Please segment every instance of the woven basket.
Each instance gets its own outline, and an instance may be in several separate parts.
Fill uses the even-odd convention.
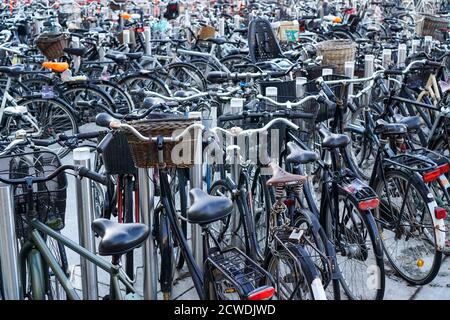
[[[115,3],[111,2],[109,4],[110,9],[114,11],[116,11],[120,10],[122,5],[126,3],[126,0],[114,0]]]
[[[416,26],[415,31],[421,36],[431,36],[435,39],[440,41],[444,41],[444,34],[442,31],[444,28],[445,30],[449,29],[449,22],[448,18],[443,17],[435,15],[425,14],[416,15]]]
[[[69,43],[69,39],[67,35],[60,33],[54,34],[56,33],[42,33],[37,37],[36,42],[37,47],[47,59],[56,59],[61,57],[65,55],[63,49],[67,47]]]
[[[215,33],[216,31],[214,27],[210,26],[205,26],[201,28],[200,29],[198,33],[198,39],[201,40],[205,40],[216,37],[215,36]]]
[[[166,167],[175,167],[184,168],[193,166],[194,162],[196,141],[196,136],[193,131],[188,134],[179,142],[164,142],[163,149],[163,158]],[[166,119],[148,120],[143,120],[135,121],[128,123],[131,125],[143,135],[149,137],[155,137],[159,136],[168,137],[173,137],[182,133],[183,130],[195,123],[195,119],[182,119],[164,118]],[[151,168],[159,166],[157,142],[146,142],[139,140],[136,136],[131,133],[127,133],[128,142],[130,146],[133,159],[136,167],[141,168]],[[172,157],[172,151],[176,145],[179,148],[176,153],[176,158]]]
[[[356,51],[356,44],[349,40],[329,40],[322,42],[318,43],[316,47],[318,56],[323,56],[323,60],[322,63],[336,66],[335,70],[337,74],[343,75],[345,72],[345,62],[354,60]]]

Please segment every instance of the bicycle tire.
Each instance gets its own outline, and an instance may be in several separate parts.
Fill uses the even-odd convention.
[[[371,265],[376,266],[376,270],[373,270],[374,276],[378,275],[376,280],[370,273],[363,285],[367,285],[368,289],[372,290],[373,294],[370,298],[372,300],[382,300],[384,296],[385,286],[385,273],[382,248],[379,234],[373,217],[371,211],[361,211],[358,207],[358,203],[355,198],[342,191],[337,195],[339,207],[342,199],[348,210],[351,204],[354,210],[351,210],[352,215],[347,212],[339,212],[339,218],[347,222],[351,221],[356,225],[358,221],[366,231],[367,229],[367,235],[360,238],[361,234],[356,234],[352,232],[356,239],[349,238],[352,234],[350,228],[345,228],[350,232],[346,233],[341,226],[338,232],[340,236],[346,236],[350,240],[345,244],[345,248],[340,248],[340,245],[336,243],[335,235],[335,231],[329,206],[326,211],[324,226],[327,236],[335,246],[338,267],[341,273],[340,283],[346,295],[353,300],[357,299],[368,300],[370,297],[362,297],[361,293],[357,293],[354,287],[350,288],[347,278],[351,279],[352,276],[367,273],[368,271],[372,272]],[[372,262],[363,270],[355,270],[348,272],[342,268],[345,262],[341,258],[345,258],[349,253],[354,254],[355,259],[347,259],[356,261],[355,266],[362,264],[357,261],[366,262]],[[369,261],[369,252],[373,252],[372,261]],[[374,280],[370,284],[375,283],[373,288],[369,287],[369,280]],[[367,248],[367,242],[371,242],[371,249]],[[341,251],[344,249],[351,253]],[[354,253],[349,250],[355,251]]]
[[[393,215],[394,213],[388,210],[390,212],[381,212],[381,208],[386,198],[383,195],[384,183],[380,178],[374,182],[374,189],[380,197],[381,203],[378,209],[375,210],[375,214],[377,218],[377,226],[380,230],[380,234],[382,235],[382,244],[386,255],[391,265],[398,274],[409,283],[416,285],[424,285],[431,282],[435,278],[439,271],[441,265],[443,253],[434,246],[433,263],[426,274],[423,268],[429,259],[422,259],[424,256],[416,255],[424,262],[424,266],[420,266],[419,260],[416,259],[417,273],[422,275],[420,278],[412,278],[411,274],[407,274],[401,269],[388,249],[387,246],[386,228],[381,229],[382,225],[387,226],[392,222],[388,220],[381,221],[382,215],[385,215],[387,219],[395,218],[387,216],[389,214]],[[390,179],[400,179],[406,182],[412,181],[411,187],[415,189],[417,196],[421,197],[425,205],[420,211],[424,214],[428,214],[433,222],[432,214],[429,209],[428,202],[430,192],[425,184],[414,174],[400,170],[390,169],[385,171],[383,180],[389,183]],[[401,195],[401,188],[397,184],[396,189],[397,194],[403,199],[407,199],[409,193]],[[404,234],[396,234],[399,232],[407,232],[407,229],[395,231],[395,239],[400,241],[400,237]],[[436,241],[436,236],[434,226],[429,229],[433,231],[434,237],[434,241]],[[424,247],[429,240],[423,241]],[[419,243],[415,243],[414,247],[418,247]],[[408,227],[413,230],[413,225]],[[414,216],[414,220],[418,219]],[[402,226],[401,229],[406,228]]]

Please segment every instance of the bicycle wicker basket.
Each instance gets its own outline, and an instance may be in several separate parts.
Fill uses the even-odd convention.
[[[215,33],[216,31],[214,27],[210,26],[204,26],[200,28],[200,29],[197,36],[199,40],[205,40],[216,37],[215,36]]]
[[[67,178],[65,173],[62,173],[53,179],[46,182],[33,184],[32,199],[32,204],[34,208],[37,219],[55,230],[59,230],[63,229],[65,225],[65,221]],[[23,179],[29,177],[38,177],[40,178],[51,175],[61,164],[59,157],[54,153],[47,151],[36,151],[10,155],[0,157],[0,177],[10,179]],[[26,215],[30,213],[28,209],[29,205],[28,196],[28,190],[26,185],[16,185],[12,187],[14,208],[16,220],[16,234],[18,238],[25,239],[28,237],[28,225],[26,221]]]
[[[416,26],[415,30],[418,35],[423,36],[431,36],[435,39],[440,41],[444,41],[444,34],[443,30],[449,30],[449,19],[443,16],[427,14],[422,13],[416,16]]]
[[[163,118],[161,119],[148,119],[129,122],[129,124],[146,137],[154,137],[161,136],[170,138],[180,134],[191,125],[195,124],[199,119],[173,118]],[[176,142],[164,142],[163,147],[163,157],[164,165],[168,167],[177,167],[182,168],[194,166],[194,160],[196,149],[197,135],[192,129],[191,132],[186,133],[180,141]],[[130,132],[126,132],[127,137],[133,159],[136,167],[141,168],[150,168],[158,166],[158,150],[157,143],[153,141],[141,141],[135,135]]]
[[[67,35],[62,33],[54,33],[46,32],[48,33],[43,33],[38,36],[36,40],[36,45],[37,47],[47,59],[56,59],[64,56],[64,48],[68,47],[69,39]]]
[[[336,66],[335,70],[337,74],[345,74],[345,62],[354,60],[356,51],[356,45],[353,41],[347,40],[329,40],[321,42],[316,45],[317,55],[323,57],[322,63]]]

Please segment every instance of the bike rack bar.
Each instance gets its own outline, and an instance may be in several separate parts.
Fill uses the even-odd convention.
[[[401,43],[398,47],[398,53],[397,58],[398,56],[397,66],[400,68],[404,68],[406,59],[407,49],[406,44]]]
[[[150,26],[144,28],[144,32],[145,50],[145,54],[147,55],[151,55],[151,42],[150,44],[151,38],[151,30]]]
[[[191,188],[198,188],[203,189],[202,186],[202,131],[197,129],[194,133],[197,137],[197,144],[195,150],[194,165],[191,171],[191,180],[190,182]],[[203,256],[202,235],[200,226],[196,224],[191,224],[192,248],[193,254],[198,266],[199,266],[200,270],[203,270]],[[202,112],[189,112],[189,118],[202,118]]]
[[[92,193],[92,182],[88,179],[76,179],[76,190],[78,219],[79,239],[80,245],[91,252],[96,252],[95,238],[91,226],[92,222],[94,219],[94,205]],[[88,261],[84,258],[80,256],[81,273],[83,300],[98,300],[98,288],[97,269],[96,265]],[[85,167],[89,169],[91,168],[91,160],[90,149],[85,147],[73,149],[73,157],[75,165]]]
[[[16,232],[15,215],[13,203],[13,199],[11,186],[0,183],[0,262],[1,260],[0,268],[4,295],[3,299],[8,300],[20,300],[21,296],[20,273],[19,269],[18,252]]]
[[[367,78],[371,77],[373,75],[374,71],[374,55],[367,55],[365,56],[364,65],[364,77]],[[366,92],[368,93],[364,95],[364,105],[369,105],[370,99],[370,92]],[[372,81],[369,81],[369,83],[366,83],[366,86],[370,86]]]
[[[345,67],[345,76],[349,77],[351,79],[355,78],[354,77],[355,61],[346,61],[345,64],[344,69]],[[349,84],[348,89],[348,95],[353,95],[353,84]]]
[[[149,227],[150,230],[153,230],[154,198],[154,185],[150,180],[149,175],[153,175],[153,169],[139,168],[138,171],[139,195],[139,203],[141,222]],[[142,247],[143,253],[144,268],[143,271],[144,275],[143,286],[144,300],[157,300],[157,271],[156,264],[157,262],[156,251],[152,237],[151,235],[144,243]]]
[[[382,56],[382,65],[384,69],[389,69],[392,59],[392,51],[389,49],[383,49]],[[386,87],[389,88],[389,80],[386,79],[384,82]]]

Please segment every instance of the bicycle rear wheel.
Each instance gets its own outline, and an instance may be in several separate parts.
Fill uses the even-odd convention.
[[[392,266],[402,278],[412,284],[423,285],[432,281],[439,271],[442,259],[442,252],[437,249],[436,243],[437,237],[432,215],[430,211],[428,198],[429,190],[419,179],[405,172],[397,170],[390,170],[385,172],[385,177],[375,182],[375,190],[380,196],[381,202],[379,208],[375,210],[375,216],[385,253]]]
[[[328,205],[325,227],[327,235],[334,245],[336,250],[337,263],[341,274],[341,285],[346,295],[353,300],[380,300],[384,297],[385,283],[385,274],[383,258],[383,252],[374,219],[370,211],[361,211],[358,206],[358,202],[354,198],[343,193],[338,195],[338,216],[336,217],[331,213]]]

